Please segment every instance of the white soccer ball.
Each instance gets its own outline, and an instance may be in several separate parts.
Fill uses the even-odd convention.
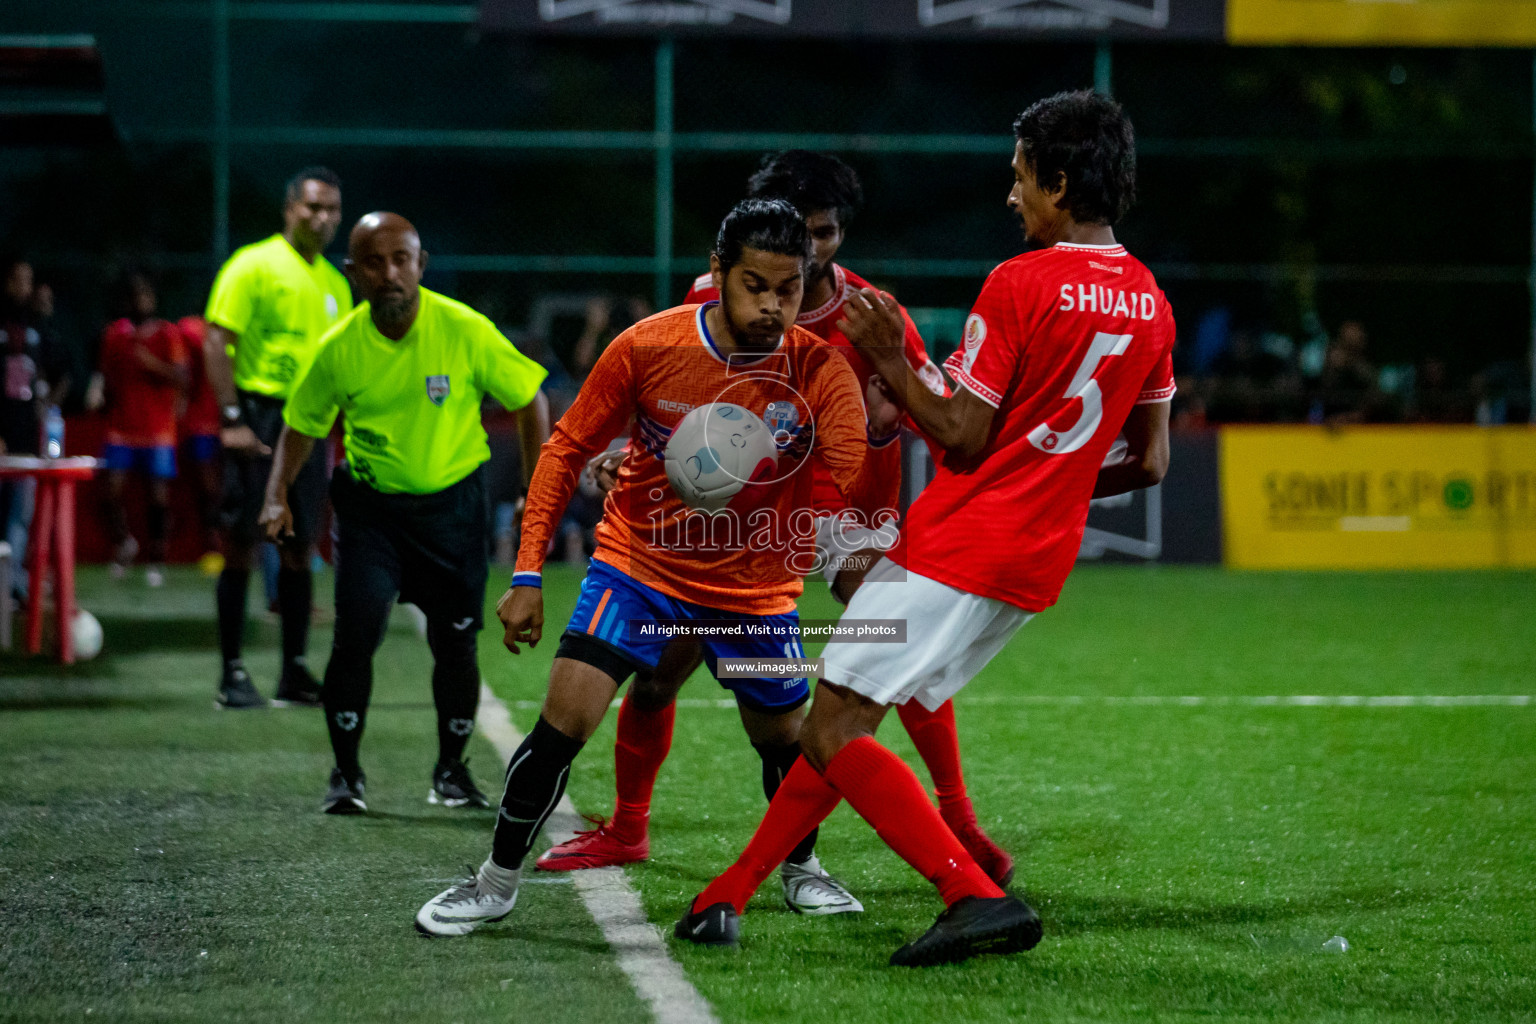
[[[71,625],[74,653],[77,660],[91,660],[99,654],[102,648],[104,636],[101,624],[93,614],[83,609],[76,609]]]
[[[690,508],[712,513],[725,510],[746,485],[770,478],[776,468],[778,451],[771,432],[758,415],[739,405],[721,402],[699,406],[688,413],[673,431],[665,450],[665,471],[674,490]]]

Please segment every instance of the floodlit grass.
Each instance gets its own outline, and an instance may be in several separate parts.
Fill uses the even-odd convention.
[[[1536,686],[1536,580],[1524,574],[1289,575],[1088,566],[1074,575],[1059,607],[1037,618],[956,702],[972,794],[990,832],[1019,858],[1018,890],[1043,913],[1047,937],[1033,953],[917,972],[885,967],[890,951],[926,927],[940,908],[934,893],[845,807],[827,823],[819,853],[868,907],[856,918],[809,919],[788,912],[772,879],[750,906],[740,952],[672,948],[724,1022],[998,1020],[1514,1021],[1536,1019],[1536,706],[1315,707],[1123,702],[1122,697],[1532,693]],[[426,942],[409,930],[414,908],[487,849],[491,817],[430,808],[423,802],[433,750],[426,648],[405,625],[386,640],[364,752],[373,817],[334,821],[316,812],[329,761],[322,722],[314,711],[213,712],[211,602],[204,581],[179,574],[161,595],[85,575],[82,599],[106,624],[107,653],[70,673],[0,655],[0,895],[0,1019],[268,1020],[636,1020],[646,1016],[568,883],[526,885],[514,917],[465,941]],[[699,704],[725,695],[703,672],[689,683],[652,815],[652,861],[629,870],[653,922],[668,928],[694,894],[743,846],[763,811],[758,764],[731,709]],[[526,731],[580,576],[553,566],[546,580],[548,639],[533,653],[513,659],[486,633],[481,666]],[[580,810],[607,811],[612,803],[612,716],[578,761],[570,792]],[[261,626],[252,667],[270,693],[276,635]],[[493,752],[478,738],[470,749],[485,788],[496,789]],[[819,584],[801,605],[807,618],[836,615]],[[921,769],[893,715],[881,737]],[[1324,952],[1331,935],[1347,937],[1348,953]]]

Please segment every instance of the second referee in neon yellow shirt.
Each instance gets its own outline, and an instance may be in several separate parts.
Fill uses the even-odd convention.
[[[295,526],[288,491],[318,438],[324,438],[342,413],[346,461],[332,475],[331,494],[336,520],[334,641],[321,692],[336,763],[322,808],[331,814],[366,811],[359,751],[372,685],[372,662],[395,600],[416,604],[427,615],[427,637],[434,656],[433,693],[438,719],[439,756],[428,797],[432,803],[488,807],[490,803],[472,780],[462,758],[480,695],[476,648],[488,571],[488,514],[481,466],[491,455],[481,419],[481,398],[487,394],[518,414],[526,482],[549,430],[547,405],[539,389],[547,372],[515,349],[484,315],[419,285],[426,262],[415,227],[394,213],[372,213],[361,219],[350,235],[348,272],[363,303],[327,333],[313,363],[288,399],[261,520],[271,538],[285,536]]]

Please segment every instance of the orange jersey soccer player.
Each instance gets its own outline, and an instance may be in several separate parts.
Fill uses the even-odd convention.
[[[618,717],[615,751],[615,811],[613,817],[542,853],[534,866],[543,871],[577,870],[636,862],[649,857],[649,809],[657,775],[671,748],[677,694],[702,657],[696,649],[690,658],[683,650],[660,670],[627,690]],[[846,301],[868,283],[834,261],[863,197],[856,171],[833,155],[791,149],[767,157],[748,183],[749,198],[787,200],[803,214],[815,248],[797,325],[820,337],[847,360],[862,383],[876,374],[872,361],[854,348],[838,326]],[[853,507],[823,467],[814,464],[812,498],[817,515],[816,540],[819,564],[837,600],[846,603],[875,559],[896,540],[895,508],[902,469],[899,444],[873,449],[885,486],[868,507]],[[933,711],[913,701],[901,706],[899,716],[931,775],[940,810],[950,828],[995,881],[1006,886],[1013,872],[1013,859],[983,831],[966,788],[953,705],[948,701]],[[785,903],[805,914],[831,914],[852,909],[852,905],[808,875],[794,871],[807,850],[793,850],[781,870]],[[936,394],[948,394],[943,376],[931,360],[911,318],[898,306],[902,320],[901,356],[918,381]],[[759,748],[764,757],[763,787],[770,797],[793,763],[793,751],[780,754]],[[697,278],[684,302],[706,302],[719,297],[713,273]],[[598,468],[599,482],[606,481],[606,466]]]
[[[1017,119],[1009,208],[1021,217],[1026,238],[1042,247],[1003,263],[989,276],[967,322],[964,348],[946,363],[960,387],[947,399],[916,386],[898,353],[902,324],[893,299],[866,289],[846,303],[843,330],[888,379],[907,381],[893,392],[946,456],[936,478],[911,507],[896,546],[872,568],[849,604],[845,617],[906,619],[905,644],[848,643],[830,646],[802,737],[804,756],[786,777],[743,855],[698,896],[673,933],[688,941],[724,945],[738,942],[738,913],[795,839],[846,799],[893,850],[936,886],[946,908],[930,930],[893,953],[892,964],[918,966],[1030,949],[1042,938],[1042,921],[1025,902],[1004,892],[954,837],[909,768],[873,735],[890,706],[915,702],[937,709],[979,673],[1028,619],[1055,602],[1079,549],[1090,500],[1156,484],[1167,468],[1173,316],[1150,271],[1117,243],[1112,229],[1134,196],[1134,139],[1131,124],[1114,102],[1089,92],[1060,93],[1031,106]],[[1122,456],[1109,453],[1122,429],[1128,444]]]
[[[429,900],[416,915],[416,928],[431,935],[462,935],[511,911],[524,859],[562,793],[575,756],[596,728],[619,687],[633,674],[655,673],[673,644],[656,626],[671,623],[723,624],[726,635],[703,639],[705,659],[718,676],[718,658],[802,658],[794,602],[803,587],[798,562],[812,551],[809,459],[823,463],[842,492],[857,502],[878,484],[878,468],[866,455],[871,437],[893,432],[899,411],[872,395],[876,416],[868,423],[859,385],[845,358],[794,325],[811,245],[801,214],[783,201],[746,200],[725,217],[711,261],[723,300],[664,311],[623,332],[606,350],[542,452],[529,492],[517,571],[498,607],[510,651],[542,639],[541,565],[550,537],[587,461],[633,417],[632,445],[636,450],[606,501],[595,554],[555,659],[540,719],[511,760],[490,856],[474,876]],[[691,409],[713,402],[731,403],[780,421],[777,478],[753,487],[749,514],[708,517],[685,506],[668,485],[661,456],[672,431]],[[751,741],[798,755],[798,733],[809,685],[805,678],[721,678],[734,695]],[[811,857],[802,867],[836,886]]]

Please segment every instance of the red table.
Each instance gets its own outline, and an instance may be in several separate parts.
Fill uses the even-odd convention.
[[[100,462],[86,457],[49,459],[26,456],[0,456],[0,477],[30,477],[36,481],[35,507],[28,548],[30,598],[26,628],[27,653],[38,654],[42,647],[43,581],[51,557],[54,573],[54,596],[60,661],[66,665],[74,662],[72,623],[75,610],[74,568],[75,550],[75,484],[92,477]]]

